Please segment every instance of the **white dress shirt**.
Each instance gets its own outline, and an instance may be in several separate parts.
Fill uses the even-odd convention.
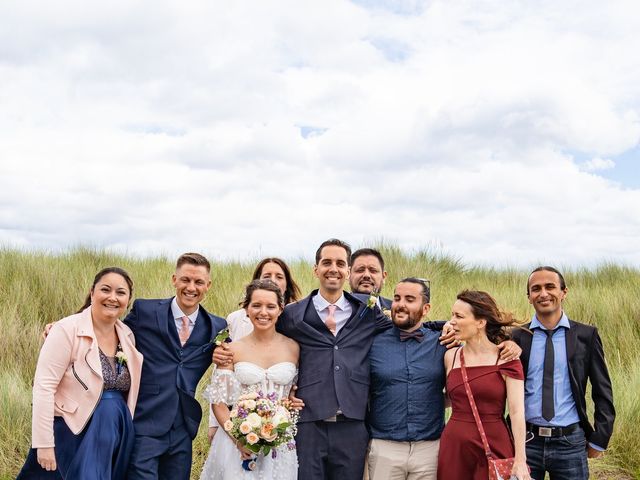
[[[253,331],[253,326],[244,308],[242,308],[229,314],[226,319],[228,325],[230,338],[234,341],[238,340],[249,334]]]
[[[334,316],[336,323],[336,336],[340,330],[347,322],[351,316],[352,312],[352,307],[349,301],[345,297],[343,293],[340,298],[333,304],[337,307],[335,311]],[[325,298],[319,293],[313,297],[313,304],[321,320],[326,324],[326,319],[329,313],[328,307],[332,304],[325,299]]]
[[[199,312],[199,306],[193,313],[189,315],[185,315],[183,311],[180,308],[177,303],[176,297],[173,297],[171,304],[171,309],[178,334],[182,327],[182,317],[187,316],[189,319],[189,333],[191,334],[195,325]]]

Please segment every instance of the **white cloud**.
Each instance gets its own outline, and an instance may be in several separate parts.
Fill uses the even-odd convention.
[[[596,157],[581,164],[582,168],[587,171],[592,172],[604,170],[608,170],[614,168],[616,164],[613,160],[609,159],[605,159],[598,157]]]
[[[372,1],[306,3],[282,1],[112,3],[99,6],[67,0],[52,7],[29,1],[0,5],[0,176],[0,242],[23,247],[65,248],[83,242],[141,254],[199,249],[224,258],[244,258],[267,254],[310,258],[317,244],[328,236],[343,237],[357,245],[383,237],[409,249],[435,244],[468,262],[504,265],[536,262],[593,264],[603,259],[639,264],[637,245],[640,228],[639,191],[601,178],[599,172],[617,167],[610,159],[635,147],[640,137],[640,68],[634,48],[640,38],[640,11],[636,2],[520,2]]]

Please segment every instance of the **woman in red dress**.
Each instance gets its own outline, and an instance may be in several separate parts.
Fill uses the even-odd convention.
[[[465,342],[463,347],[447,351],[444,358],[447,375],[446,387],[452,408],[452,414],[441,436],[438,464],[438,480],[486,480],[488,476],[488,464],[480,435],[474,419],[463,381],[460,366],[460,357],[463,350],[469,383],[490,448],[497,458],[516,457],[511,476],[521,480],[531,480],[526,463],[525,441],[524,396],[524,374],[519,360],[500,362],[497,344],[509,337],[503,327],[514,324],[510,317],[500,312],[495,301],[488,293],[479,291],[462,291],[452,307],[451,323],[458,339]],[[513,437],[504,419],[505,406],[508,402]]]

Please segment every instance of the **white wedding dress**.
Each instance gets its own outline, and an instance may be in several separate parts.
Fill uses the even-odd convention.
[[[275,458],[270,454],[258,457],[256,470],[248,471],[243,469],[239,451],[229,436],[223,429],[219,428],[215,436],[199,480],[296,480],[298,467],[296,451],[283,446],[277,448]],[[222,403],[234,406],[240,395],[260,390],[264,393],[276,392],[278,399],[287,397],[297,375],[297,369],[294,363],[288,362],[277,363],[266,369],[249,362],[237,362],[234,366],[234,371],[215,368],[211,383],[204,391],[204,396],[211,404]]]

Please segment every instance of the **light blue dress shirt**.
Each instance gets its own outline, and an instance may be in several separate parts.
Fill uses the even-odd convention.
[[[542,390],[545,350],[547,334],[543,330],[547,330],[534,315],[529,328],[533,331],[533,336],[525,384],[525,417],[527,422],[540,426],[563,427],[579,422],[580,420],[571,389],[566,347],[566,332],[570,327],[568,318],[564,312],[555,329],[552,339],[554,350],[554,407],[555,415],[549,422],[542,417]],[[605,450],[600,447],[589,443],[594,449]]]

